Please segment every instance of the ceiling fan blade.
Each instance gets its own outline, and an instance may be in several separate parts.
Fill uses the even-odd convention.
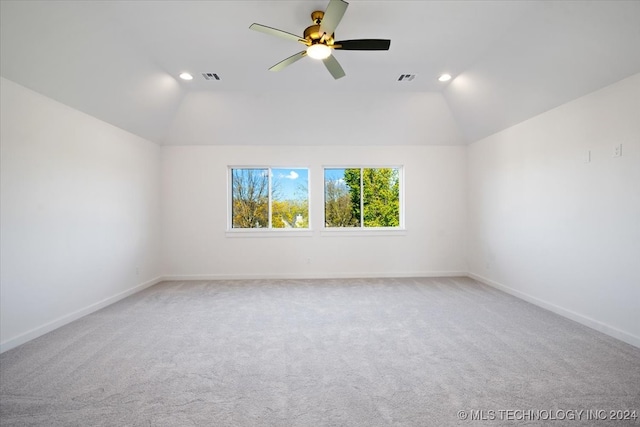
[[[357,39],[359,40],[354,40],[336,41],[333,46],[337,49],[348,50],[389,50],[390,44],[390,40],[380,39]]]
[[[295,54],[289,57],[269,68],[269,71],[281,71],[281,70],[297,61],[306,56],[306,51],[302,51],[300,52]]]
[[[306,44],[306,40],[294,34],[290,33],[270,27],[255,23],[254,23],[248,28],[250,29],[272,35],[285,38],[296,41]]]
[[[346,75],[343,69],[337,60],[332,54],[328,57],[322,60],[328,70],[335,79],[340,79]]]
[[[349,4],[342,0],[331,0],[325,12],[320,25],[320,33],[326,33],[328,37],[332,35],[342,19],[347,8]]]

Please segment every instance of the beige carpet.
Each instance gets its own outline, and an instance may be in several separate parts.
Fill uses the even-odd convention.
[[[610,411],[640,410],[640,350],[467,278],[408,278],[400,279],[173,282],[161,283],[0,356],[0,426],[429,426],[568,425],[640,425],[640,420],[610,421]],[[557,418],[545,423],[535,418]],[[464,416],[487,419],[474,422]]]

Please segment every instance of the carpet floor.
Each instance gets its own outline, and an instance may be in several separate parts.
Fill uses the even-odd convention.
[[[640,418],[640,349],[634,347],[467,278],[404,278],[396,279],[265,280],[163,282],[0,355],[0,426],[402,426],[595,425],[640,425],[632,411]]]

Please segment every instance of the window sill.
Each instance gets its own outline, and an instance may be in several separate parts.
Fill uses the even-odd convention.
[[[300,229],[230,229],[225,232],[225,237],[236,238],[251,238],[258,237],[262,238],[285,237],[302,237],[306,236],[308,237],[313,235],[313,231],[310,229],[298,230]]]
[[[407,230],[404,228],[350,228],[325,228],[320,232],[321,236],[343,237],[348,236],[356,236],[360,237],[371,236],[403,236],[407,234]]]
[[[314,231],[310,229],[298,230],[300,229],[230,229],[225,232],[226,238],[271,238],[294,237],[310,237],[314,235]],[[320,236],[325,237],[364,237],[397,236],[405,236],[408,231],[404,228],[325,228],[320,231]]]

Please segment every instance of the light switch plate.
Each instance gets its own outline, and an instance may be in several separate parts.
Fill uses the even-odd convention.
[[[613,158],[614,157],[621,157],[622,155],[622,144],[618,144],[614,146]]]

